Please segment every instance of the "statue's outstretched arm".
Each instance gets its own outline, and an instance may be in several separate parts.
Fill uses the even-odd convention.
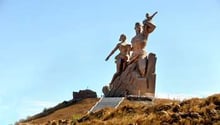
[[[119,47],[119,44],[116,45],[116,46],[106,58],[105,61],[107,61],[114,53]]]

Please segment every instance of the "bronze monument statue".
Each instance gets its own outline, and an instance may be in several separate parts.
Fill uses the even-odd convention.
[[[121,33],[119,40],[120,41],[122,41],[115,46],[115,47],[107,57],[105,60],[107,61],[114,53],[115,51],[119,49],[120,53],[115,57],[116,62],[115,60],[117,67],[117,72],[115,73],[120,73],[124,70],[126,66],[130,56],[130,52],[131,48],[130,44],[127,44],[126,41],[126,35],[122,34]]]
[[[116,68],[116,72],[113,77],[111,81],[111,82],[114,81],[115,78],[120,75],[121,72],[124,71],[125,67],[126,68],[128,61],[130,57],[130,55],[131,45],[126,43],[126,36],[125,34],[121,34],[119,40],[120,41],[122,42],[118,43],[108,56],[106,57],[105,61],[106,61],[113,55],[116,50],[119,50],[120,52],[115,58]]]
[[[155,92],[155,88],[156,76],[155,71],[156,59],[156,55],[152,53],[147,54],[145,50],[147,43],[150,32],[151,34],[155,29],[156,27],[152,22],[153,17],[158,13],[156,11],[151,17],[147,12],[146,17],[146,18],[143,22],[143,27],[140,23],[136,22],[134,30],[135,29],[136,34],[131,40],[131,47],[127,44],[123,46],[124,41],[126,40],[126,36],[122,34],[120,38],[121,43],[117,44],[116,46],[109,55],[106,59],[107,61],[111,55],[119,48],[120,52],[116,57],[117,71],[113,77],[111,82],[109,86],[104,86],[103,88],[103,92],[106,97],[111,97],[132,96],[154,96]],[[132,53],[130,58],[129,59],[130,52]],[[127,49],[122,49],[122,48],[126,48]]]

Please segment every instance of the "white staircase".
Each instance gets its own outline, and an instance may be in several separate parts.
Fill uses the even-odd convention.
[[[117,108],[124,99],[124,97],[103,97],[87,112],[89,113],[94,112],[107,107]]]

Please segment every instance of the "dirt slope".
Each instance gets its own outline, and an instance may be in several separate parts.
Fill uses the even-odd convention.
[[[132,102],[127,101],[127,102],[122,104],[118,109],[103,109],[99,111],[85,116],[78,120],[77,124],[88,125],[94,124],[97,125],[104,125],[102,124],[109,125],[220,125],[220,94],[216,94],[203,99],[197,98],[181,101],[160,100],[156,100],[153,105],[147,105],[142,103]]]
[[[43,123],[43,125],[47,123],[48,121],[52,121],[65,120],[63,119],[68,120],[72,120],[73,118],[77,118],[81,117],[81,116],[86,114],[89,109],[98,101],[98,98],[87,98],[89,99],[85,99],[76,103],[72,105],[58,110],[47,116],[41,118],[35,119],[31,121],[24,123],[22,124],[38,124],[42,125]]]
[[[33,121],[29,122],[28,121],[29,125],[35,124],[46,125],[47,121],[51,121],[48,125],[52,125],[53,120],[58,120],[65,119],[69,120],[69,123],[65,123],[59,124],[58,121],[53,125],[69,125],[73,123],[81,125],[89,125],[93,124],[98,125],[148,125],[192,125],[202,124],[209,125],[220,125],[220,94],[216,94],[205,98],[194,98],[182,101],[171,100],[167,99],[157,99],[151,104],[146,104],[142,102],[133,101],[125,100],[117,109],[107,108],[101,110],[90,114],[85,114],[99,99],[87,99],[65,108],[58,110],[52,114]]]

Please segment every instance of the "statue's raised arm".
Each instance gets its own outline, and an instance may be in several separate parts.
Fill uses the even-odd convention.
[[[148,34],[152,32],[153,32],[156,27],[152,22],[153,17],[159,12],[156,11],[155,13],[150,16],[149,13],[146,13],[146,18],[143,22],[143,35],[146,37],[148,37]]]

